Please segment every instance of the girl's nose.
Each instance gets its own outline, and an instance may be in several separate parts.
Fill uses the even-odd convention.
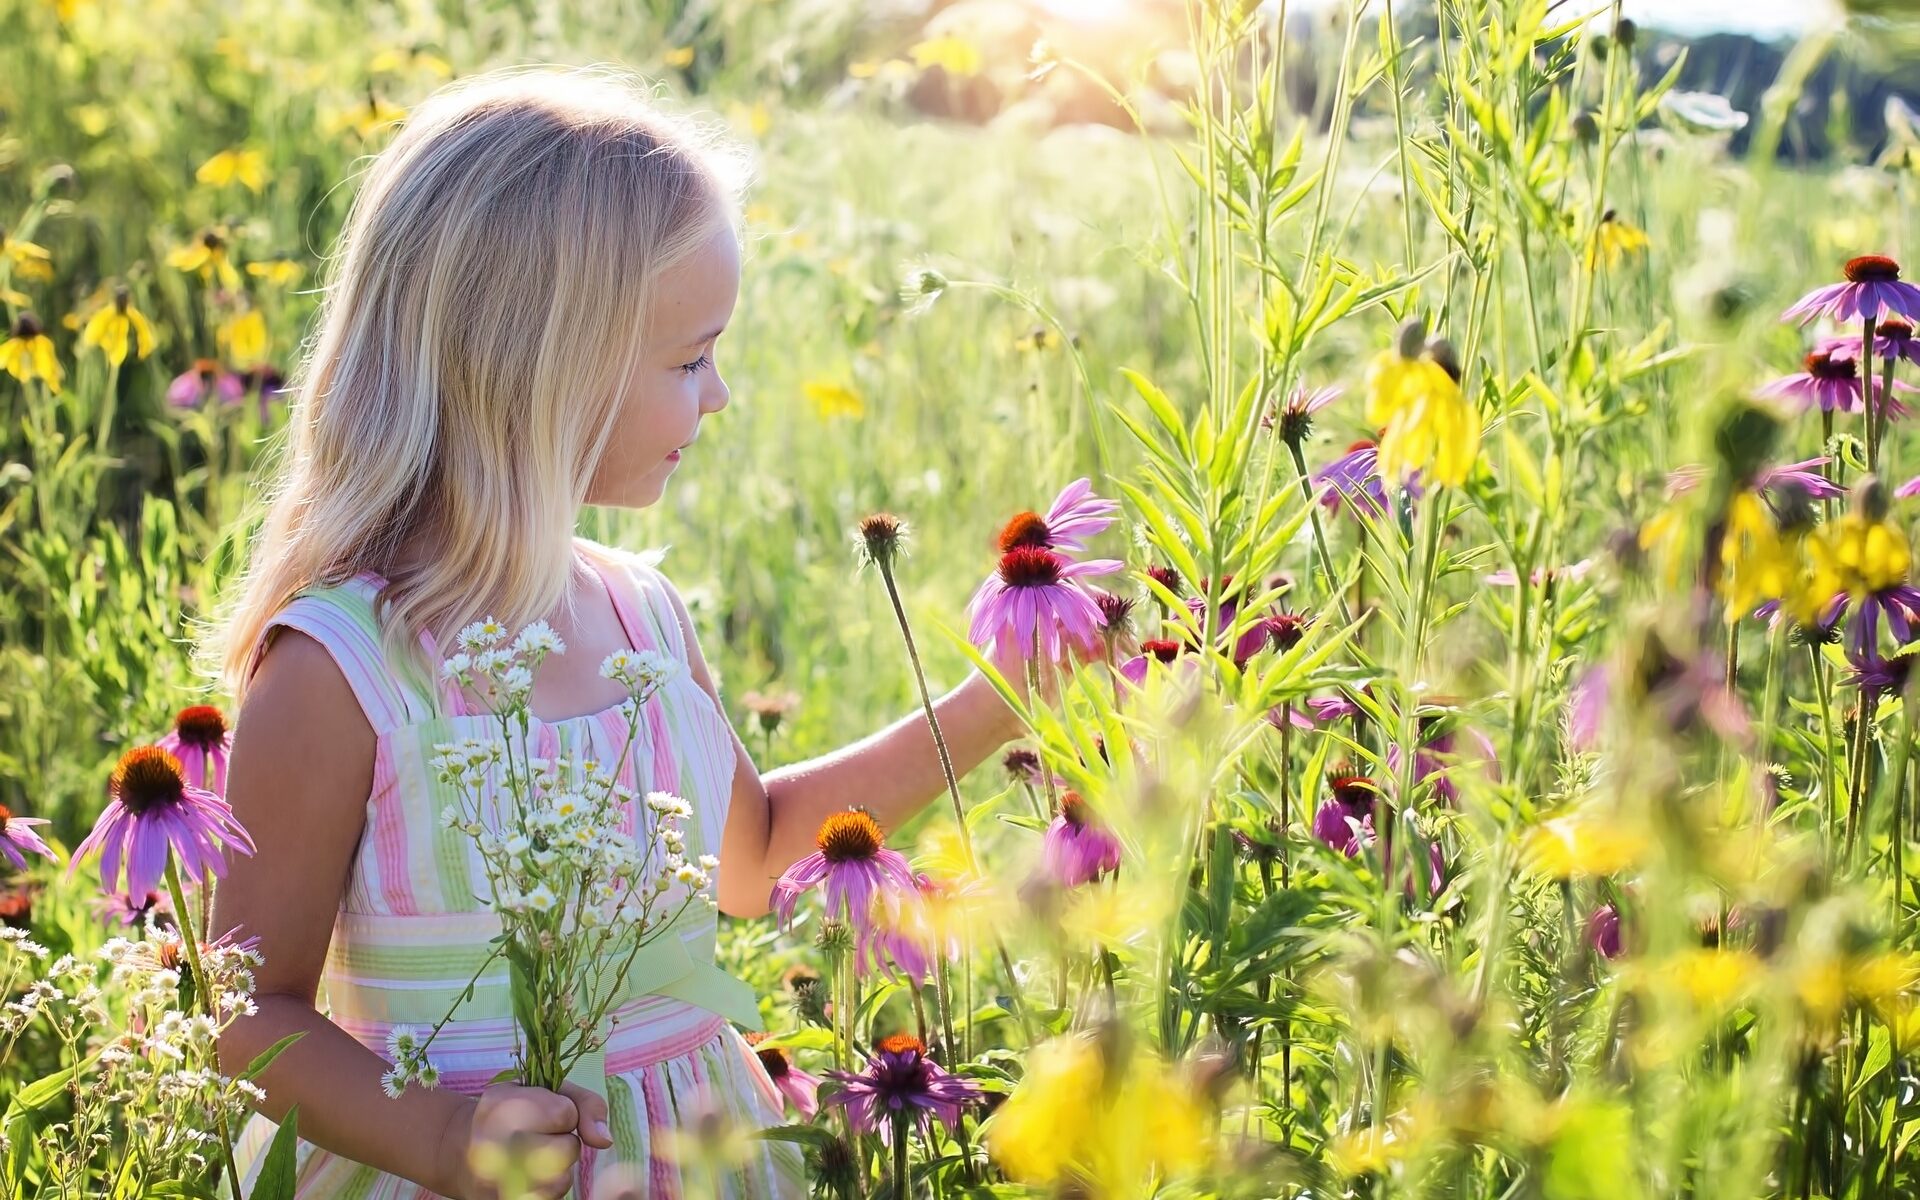
[[[703,394],[701,404],[702,412],[715,413],[725,408],[730,401],[730,390],[725,382],[716,372],[713,376],[713,383]]]

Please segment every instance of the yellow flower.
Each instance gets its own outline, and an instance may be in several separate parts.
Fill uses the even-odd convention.
[[[669,49],[662,58],[665,65],[678,68],[683,68],[692,64],[696,53],[693,46],[683,46]]]
[[[1608,209],[1604,213],[1589,242],[1586,258],[1587,269],[1593,270],[1602,257],[1609,268],[1615,267],[1625,258],[1643,252],[1650,244],[1649,238],[1643,231],[1618,217],[1614,209]]]
[[[1398,480],[1418,470],[1430,484],[1460,485],[1467,479],[1477,455],[1481,431],[1479,413],[1461,391],[1451,364],[1451,351],[1442,340],[1420,345],[1420,328],[1416,322],[1402,328],[1399,346],[1377,355],[1367,375],[1367,421],[1383,429],[1378,446],[1378,470],[1385,478]]]
[[[390,48],[377,53],[368,65],[368,74],[403,73],[410,69],[418,69],[443,79],[450,78],[453,73],[451,65],[442,57],[415,47]]]
[[[211,229],[204,231],[195,242],[171,251],[168,256],[168,265],[189,273],[198,273],[204,283],[216,280],[229,290],[238,290],[241,285],[239,274],[229,258],[225,236],[221,231]]]
[[[111,364],[117,367],[126,361],[130,339],[134,344],[135,352],[139,359],[148,358],[154,347],[154,332],[147,318],[131,305],[128,289],[121,287],[116,289],[111,303],[100,308],[86,322],[79,338],[80,345],[98,347]]]
[[[1905,583],[1911,564],[1910,549],[1903,531],[1890,523],[1853,510],[1820,527],[1808,541],[1808,591],[1824,590],[1822,602],[1843,591],[1857,597]]]
[[[265,357],[268,347],[268,337],[264,318],[258,310],[249,310],[229,318],[217,331],[219,342],[228,348],[228,359],[238,367],[260,363]]]
[[[26,306],[31,303],[30,297],[16,290],[0,286],[0,302],[16,308]]]
[[[1750,951],[1703,948],[1682,953],[1671,963],[1672,977],[1699,1009],[1718,1013],[1744,998],[1753,988],[1761,971],[1760,961]]]
[[[865,404],[860,395],[847,386],[822,380],[815,380],[803,384],[803,391],[824,420],[842,416],[857,418],[864,416]]]
[[[1620,826],[1617,822],[1594,813],[1579,813],[1550,820],[1533,829],[1526,840],[1526,856],[1535,872],[1557,879],[1611,876],[1635,864],[1646,849],[1647,839],[1641,832]]]
[[[53,278],[53,270],[49,251],[37,244],[0,235],[0,253],[10,265],[12,272],[24,279],[44,282]]]
[[[1874,1008],[1890,1025],[1898,1026],[1910,1009],[1909,997],[1920,984],[1920,956],[1909,952],[1892,951],[1869,954],[1826,954],[1798,973],[1794,985],[1803,1006],[1815,1021],[1829,1027],[1843,1015],[1849,1000]]]
[[[1799,577],[1798,537],[1781,535],[1764,501],[1751,490],[1735,494],[1728,503],[1723,536],[1720,546],[1721,568],[1717,586],[1725,602],[1725,616],[1729,625],[1752,612],[1760,603],[1788,597],[1794,590]]]
[[[259,262],[250,262],[246,268],[248,274],[261,279],[272,286],[289,286],[297,282],[303,274],[303,267],[299,263],[289,260],[278,259]]]
[[[405,119],[407,110],[370,92],[365,101],[332,115],[324,124],[324,131],[331,137],[352,130],[361,140],[370,140],[381,132]]]
[[[1063,1182],[1079,1183],[1078,1190],[1110,1200],[1148,1196],[1157,1174],[1191,1171],[1204,1164],[1208,1120],[1191,1088],[1142,1049],[1131,1053],[1120,1078],[1111,1078],[1104,1050],[1093,1036],[1071,1034],[1039,1045],[1030,1052],[1022,1082],[983,1127],[983,1139],[991,1156],[1017,1181],[1045,1186]]]
[[[968,40],[949,34],[921,41],[911,47],[908,52],[916,66],[924,70],[938,66],[954,77],[970,77],[980,73],[983,61],[980,49]]]
[[[268,180],[264,157],[259,151],[228,149],[215,154],[197,169],[196,178],[199,182],[215,187],[225,187],[237,181],[256,193],[263,191]]]
[[[745,126],[754,138],[764,137],[768,133],[771,123],[770,111],[765,103],[757,101],[750,108],[735,104],[729,107],[729,117],[735,124]]]
[[[1047,326],[1035,326],[1028,332],[1017,337],[1014,341],[1015,349],[1025,351],[1042,351],[1051,349],[1060,345],[1060,338],[1055,330]]]
[[[22,312],[15,321],[9,338],[0,344],[0,366],[23,384],[36,379],[42,380],[53,394],[60,394],[63,371],[54,351],[53,343],[32,313]]]

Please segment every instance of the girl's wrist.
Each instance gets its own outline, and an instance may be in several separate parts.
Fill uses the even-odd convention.
[[[468,1154],[478,1102],[472,1098],[461,1096],[449,1112],[438,1142],[432,1188],[438,1193],[454,1200],[474,1200],[474,1181]]]

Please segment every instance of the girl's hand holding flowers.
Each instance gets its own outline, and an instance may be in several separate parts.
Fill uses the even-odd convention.
[[[441,1157],[453,1196],[463,1200],[497,1200],[506,1194],[552,1200],[567,1194],[582,1143],[601,1151],[613,1146],[604,1099],[575,1084],[563,1084],[558,1091],[509,1083],[491,1084],[452,1119],[442,1138]]]

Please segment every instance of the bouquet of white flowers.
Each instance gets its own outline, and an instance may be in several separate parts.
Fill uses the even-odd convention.
[[[682,664],[661,654],[622,650],[607,656],[599,673],[628,687],[631,696],[618,709],[627,727],[619,758],[609,766],[590,758],[537,758],[530,753],[532,675],[548,655],[565,652],[561,638],[543,621],[527,626],[509,643],[505,628],[491,619],[468,626],[459,636],[460,651],[442,664],[446,676],[481,696],[499,726],[499,737],[438,744],[432,766],[459,798],[443,810],[442,820],[475,840],[503,929],[464,993],[424,1037],[407,1026],[395,1029],[388,1045],[395,1064],[386,1079],[390,1095],[412,1082],[431,1087],[438,1077],[427,1050],[488,967],[503,956],[509,965],[512,1007],[519,1036],[516,1066],[501,1076],[556,1090],[583,1061],[591,1061],[606,1043],[608,1014],[624,995],[628,970],[642,950],[693,905],[714,903],[707,893],[717,860],[706,854],[689,861],[683,824],[693,813],[688,801],[666,792],[650,792],[628,828],[635,792],[618,782],[638,731],[642,707]]]

